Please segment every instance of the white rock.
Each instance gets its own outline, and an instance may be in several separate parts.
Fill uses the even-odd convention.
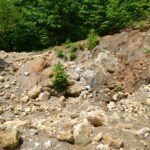
[[[0,76],[0,82],[4,82],[4,77]]]
[[[7,89],[10,88],[10,84],[8,83],[7,83],[3,86]]]
[[[48,141],[44,143],[45,148],[47,149],[52,147],[52,144],[50,140],[48,140]]]
[[[149,134],[150,132],[150,128],[146,127],[139,129],[136,133],[136,135],[142,135]]]
[[[111,100],[107,106],[109,109],[110,110],[114,109],[116,106],[115,102],[112,101]]]
[[[101,143],[100,144],[96,146],[96,150],[110,150],[109,146],[107,145],[105,145]]]
[[[88,90],[93,90],[95,86],[97,81],[96,80],[96,76],[94,72],[90,70],[86,70],[83,74],[83,77],[86,82],[86,83]]]
[[[29,72],[24,72],[25,77],[26,76],[29,76]]]
[[[48,100],[50,96],[49,92],[46,91],[41,93],[40,94],[38,98],[40,101],[47,101]]]

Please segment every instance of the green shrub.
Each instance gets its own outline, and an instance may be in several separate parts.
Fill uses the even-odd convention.
[[[53,85],[56,91],[57,90],[59,92],[66,90],[66,89],[68,85],[68,77],[63,66],[59,61],[54,67],[54,74],[53,78],[54,76]]]
[[[72,51],[70,51],[70,60],[74,60],[77,56],[76,57],[76,52]]]
[[[150,54],[150,49],[146,49],[145,52],[146,54]]]
[[[88,50],[89,48],[90,50],[94,48],[98,43],[99,42],[98,37],[95,33],[95,32],[92,28],[92,31],[91,29],[88,35],[87,42],[88,46]]]
[[[62,58],[64,58],[65,55],[63,50],[58,50],[57,53],[57,57]]]
[[[120,85],[116,85],[115,92],[123,91],[123,87]]]
[[[77,52],[77,45],[72,43],[70,46],[70,51]]]
[[[74,60],[77,56],[77,45],[75,44],[71,44],[70,49],[70,54],[69,52],[70,58],[70,60]]]
[[[67,62],[68,58],[65,54],[64,59],[65,62],[66,60]]]
[[[70,40],[71,39],[67,39],[65,43],[65,48],[70,48],[72,43]]]

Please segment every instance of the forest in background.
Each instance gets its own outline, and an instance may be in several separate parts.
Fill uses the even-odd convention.
[[[0,0],[0,49],[10,51],[38,50],[39,50],[55,45],[63,43],[68,39],[75,41],[85,39],[92,28],[98,35],[102,35],[114,33],[118,31],[123,28],[133,24],[133,22],[147,19],[150,15],[150,0],[86,0]]]

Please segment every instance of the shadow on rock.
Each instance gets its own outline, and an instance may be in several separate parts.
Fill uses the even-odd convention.
[[[6,63],[3,59],[0,59],[0,72],[4,70],[7,65],[7,61]]]

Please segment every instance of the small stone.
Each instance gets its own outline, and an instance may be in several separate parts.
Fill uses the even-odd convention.
[[[115,108],[116,106],[115,102],[111,101],[111,102],[108,103],[110,104],[107,104],[108,109],[111,110]]]
[[[7,82],[4,86],[6,90],[7,89],[10,88],[10,84],[8,83]]]
[[[36,142],[34,143],[35,147],[39,147],[40,145],[41,144]]]
[[[72,73],[69,73],[69,77],[74,80],[77,81],[81,80],[80,79],[80,78],[79,74],[74,72],[75,73],[70,72]]]
[[[48,140],[48,141],[44,143],[44,145],[46,149],[51,148],[52,144],[50,140]]]
[[[0,82],[4,82],[4,77],[0,76]]]
[[[27,120],[22,121],[24,120],[15,119],[17,120],[8,121],[3,124],[6,126],[13,126],[13,128],[17,129],[18,128],[26,125],[30,122]]]
[[[140,140],[141,144],[146,147],[148,146],[148,143],[143,140]]]
[[[100,134],[97,134],[93,141],[94,142],[99,142],[102,138],[102,133],[98,133]]]
[[[85,90],[84,89],[84,87],[80,85],[72,85],[74,86],[70,86],[67,91],[67,94],[71,96],[75,96],[76,97],[80,95],[81,91]]]
[[[127,98],[128,97],[128,93],[119,92],[114,95],[112,96],[114,97],[112,97],[114,101],[118,101],[124,98]]]
[[[110,150],[109,146],[107,145],[105,145],[101,143],[100,144],[96,146],[96,150]]]
[[[0,95],[0,96],[4,96],[5,94],[5,92],[1,92]]]
[[[93,129],[90,123],[86,120],[83,121],[83,122],[74,126],[74,130],[73,135],[75,141],[75,145],[76,144],[84,146],[90,143],[91,141],[91,136],[90,136],[93,131]]]
[[[150,133],[150,128],[146,127],[139,129],[136,133],[136,135],[143,136],[141,135],[145,136],[145,135]]]
[[[60,141],[65,141],[71,143],[75,142],[74,141],[73,135],[71,131],[67,130],[69,131],[62,131],[57,135],[57,139]]]
[[[25,77],[26,76],[29,76],[29,72],[24,72]]]
[[[113,136],[109,133],[107,133],[103,135],[102,140],[103,144],[105,144],[111,147],[115,148],[119,148],[123,147],[123,140],[120,140],[122,139],[111,137]]]
[[[92,124],[95,126],[99,126],[106,125],[108,124],[108,120],[106,115],[105,114],[100,112],[101,111],[92,111],[88,113],[87,120]]]
[[[5,92],[5,99],[10,99],[11,98],[11,94],[7,92],[6,94]]]
[[[28,113],[31,111],[31,108],[27,107],[26,109],[25,107],[25,112]]]
[[[0,116],[3,112],[3,110],[0,106]]]
[[[147,98],[146,103],[147,106],[150,106],[150,98]]]
[[[0,147],[4,149],[6,148],[9,149],[14,149],[17,145],[19,141],[20,137],[19,131],[15,129],[3,126],[0,126]]]
[[[58,100],[60,103],[65,102],[66,98],[63,96],[61,96]]]
[[[41,86],[36,86],[38,85],[34,86],[31,90],[28,91],[28,95],[30,98],[34,98],[38,97],[38,96],[41,92]]]
[[[50,96],[49,92],[46,91],[41,93],[40,94],[38,98],[40,101],[47,101],[48,100]]]
[[[10,99],[12,100],[16,99],[16,95],[15,94],[11,94]]]
[[[24,95],[21,99],[21,101],[25,103],[28,102],[29,98],[26,94],[25,97]]]
[[[117,126],[118,128],[123,129],[129,129],[133,128],[133,125],[128,123],[119,123]]]

